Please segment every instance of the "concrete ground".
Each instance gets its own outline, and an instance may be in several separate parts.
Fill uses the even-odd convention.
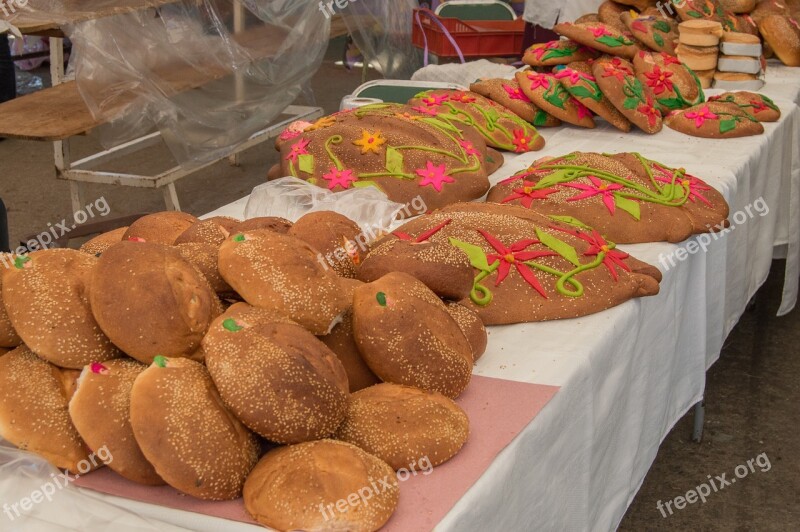
[[[652,468],[619,529],[626,531],[653,530],[800,530],[800,444],[795,433],[800,411],[800,310],[780,319],[775,317],[781,294],[783,263],[776,262],[770,280],[759,293],[755,303],[728,340],[721,359],[709,372],[706,432],[702,444],[691,443],[692,414],[685,416],[667,437]],[[8,206],[12,242],[18,242],[23,236],[40,232],[71,214],[67,183],[55,180],[50,144],[7,140],[0,143],[0,195]],[[239,168],[223,162],[178,182],[178,194],[184,210],[199,215],[246,195],[255,186],[263,182],[268,168],[276,162],[276,153],[268,143],[244,153]],[[760,466],[742,480],[708,496],[705,504],[694,504],[663,517],[657,506],[658,501],[667,502],[724,472],[730,480],[737,466],[757,457],[765,452],[772,468],[765,473]],[[339,100],[361,83],[361,71],[349,73],[332,63],[341,56],[341,46],[331,47],[328,57],[312,83],[318,104],[330,113],[338,109]],[[114,216],[164,209],[161,194],[153,190],[96,186],[88,186],[87,201],[105,197]],[[133,159],[139,170],[165,168],[169,157],[165,149],[153,149]],[[91,136],[74,141],[74,151],[78,156],[97,146],[97,138]]]

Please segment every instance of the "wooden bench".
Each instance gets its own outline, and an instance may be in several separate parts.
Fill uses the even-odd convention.
[[[161,189],[167,210],[181,210],[174,183],[181,178],[208,167],[225,158],[237,165],[239,153],[275,137],[290,123],[297,120],[314,120],[324,113],[319,107],[290,106],[274,121],[231,150],[223,157],[189,168],[179,165],[154,175],[100,171],[96,169],[101,163],[163,142],[160,133],[155,132],[73,162],[70,156],[70,138],[85,134],[128,111],[137,104],[133,96],[116,99],[112,108],[103,109],[104,117],[94,117],[80,94],[76,81],[62,81],[64,63],[56,57],[52,68],[55,86],[0,104],[0,137],[53,142],[56,178],[69,181],[72,207],[77,211],[85,205],[83,183],[95,183]],[[173,96],[230,76],[241,86],[241,75],[230,67],[217,64],[207,64],[201,73],[194,65],[180,64],[152,65],[154,75],[159,76],[166,96]],[[264,59],[278,51],[282,41],[281,30],[264,25],[244,30],[243,18],[239,28],[231,37],[255,59]],[[163,0],[131,0],[134,4],[143,6],[168,3]],[[55,31],[52,27],[40,22],[38,26],[31,25],[28,29],[39,32]],[[211,39],[208,46],[219,45],[218,41]]]

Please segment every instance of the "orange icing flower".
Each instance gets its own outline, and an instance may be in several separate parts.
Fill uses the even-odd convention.
[[[362,130],[362,138],[353,142],[354,145],[361,147],[362,151],[362,154],[373,153],[378,153],[381,146],[386,143],[386,139],[382,135],[380,131],[372,133],[366,130]]]

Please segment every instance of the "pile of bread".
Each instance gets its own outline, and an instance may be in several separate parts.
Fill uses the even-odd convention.
[[[403,273],[390,273],[366,284],[353,278],[363,250],[352,246],[361,231],[355,223],[331,211],[310,214],[293,224],[279,218],[198,220],[184,213],[157,213],[87,242],[80,250],[50,249],[12,258],[0,274],[0,436],[22,449],[38,453],[59,468],[76,473],[94,449],[108,449],[108,467],[129,480],[148,485],[167,484],[191,496],[209,500],[243,499],[252,518],[278,530],[375,530],[384,525],[397,507],[399,488],[395,471],[428,461],[432,467],[451,459],[467,441],[470,421],[454,401],[469,384],[473,364],[486,347],[486,332],[479,317],[466,307],[441,299],[423,283]],[[368,501],[353,495],[373,487]]]
[[[714,22],[725,33],[744,33],[763,39],[765,58],[775,57],[788,66],[800,66],[800,0],[683,0],[674,2],[651,0],[617,0],[604,2],[595,13],[585,15],[576,21],[577,27],[601,24],[610,29],[614,37],[623,36],[630,42],[630,46],[619,47],[627,53],[627,48],[643,48],[702,59],[707,64],[718,51],[712,51],[713,43],[690,44],[678,36],[675,26],[679,23],[691,22],[686,29],[682,26],[680,32],[703,34],[707,28],[703,23]],[[607,53],[611,51],[592,43],[583,35],[582,44]],[[652,25],[660,21],[667,23],[658,31],[654,31]],[[658,35],[654,42],[653,35]]]

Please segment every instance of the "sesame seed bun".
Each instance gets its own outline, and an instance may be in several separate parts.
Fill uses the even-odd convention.
[[[72,422],[68,412],[68,404],[78,372],[71,370],[62,370],[38,357],[24,345],[0,358],[0,436],[23,450],[33,452],[43,457],[56,467],[78,474],[78,463],[88,458],[89,451]]]
[[[800,25],[795,21],[789,17],[780,15],[771,15],[766,17],[758,23],[761,34],[765,40],[770,46],[774,53],[785,65],[793,67],[800,66]]]
[[[301,218],[288,230],[288,235],[301,239],[310,245],[325,257],[325,262],[340,276],[350,278],[356,278],[356,266],[360,261],[360,257],[366,250],[360,249],[356,241],[362,233],[358,225],[348,218],[335,212],[326,211],[308,213]]]
[[[208,369],[225,403],[245,425],[267,439],[280,443],[297,443],[331,436],[346,415],[349,392],[346,371],[333,352],[309,332],[286,318],[245,304],[236,304],[213,323],[202,344]]]
[[[85,242],[79,249],[79,251],[92,255],[99,256],[109,248],[114,245],[122,241],[123,237],[127,231],[129,227],[122,227],[117,229],[101,234]]]
[[[220,311],[219,301],[202,275],[189,263],[183,259],[177,249],[159,244],[125,241],[111,248],[101,256],[93,274],[90,295],[91,308],[97,322],[109,338],[124,352],[143,363],[150,363],[156,355],[176,357],[190,356],[196,352],[210,324]]]
[[[151,464],[147,461],[137,443],[130,422],[130,411],[131,391],[136,378],[148,367],[132,359],[127,358],[91,364],[84,368],[77,382],[77,389],[69,403],[69,414],[80,435],[91,449],[99,449],[105,446],[113,460],[107,463],[111,469],[125,478],[138,483],[148,485],[163,485],[164,481],[160,478]]]
[[[298,530],[316,531],[325,530],[344,530],[356,532],[371,532],[380,529],[389,519],[396,509],[399,498],[399,487],[395,473],[386,463],[350,444],[328,440],[323,440],[275,449],[264,456],[248,478],[244,490],[244,503],[249,514],[261,524],[281,531]]]
[[[327,335],[318,338],[335,354],[342,364],[346,372],[349,385],[349,389],[351,393],[382,382],[372,371],[363,359],[357,347],[353,333],[352,310],[348,310],[343,316],[341,322]]]
[[[464,334],[472,348],[473,358],[475,362],[484,354],[488,343],[488,335],[483,322],[480,317],[476,312],[465,306],[454,302],[446,303],[447,310]]]
[[[433,467],[445,462],[457,454],[467,440],[469,433],[469,420],[464,411],[453,401],[437,392],[428,392],[406,386],[384,383],[360,391],[352,395],[347,417],[337,432],[337,439],[353,444],[386,462],[395,470],[407,468],[427,458]]]
[[[139,219],[130,226],[123,236],[123,240],[129,240],[134,239],[146,242],[170,245],[174,244],[177,238],[187,230],[192,225],[198,222],[197,218],[187,213],[172,211],[167,211],[147,215]]]
[[[340,283],[340,278],[331,270],[322,265],[318,259],[318,252],[302,240],[264,230],[236,233],[221,246],[219,254],[219,268],[222,276],[236,292],[252,305],[282,313],[315,334],[327,334],[351,303]]]
[[[281,234],[287,234],[293,224],[288,220],[278,217],[259,217],[246,220],[238,224],[232,228],[231,233],[243,232],[259,230],[267,230]]]
[[[15,330],[9,318],[3,302],[3,276],[5,267],[0,267],[0,347],[5,348],[13,348],[18,346],[23,342]]]
[[[224,280],[219,272],[218,259],[219,255],[218,250],[219,246],[200,242],[189,242],[175,245],[176,248],[184,259],[196,267],[216,293],[224,295],[231,294],[233,290],[228,283]]]
[[[202,364],[186,359],[159,359],[138,376],[134,383],[131,394],[130,419],[135,437],[145,457],[154,467],[159,476],[173,487],[185,493],[204,500],[231,500],[240,496],[245,479],[257,462],[259,449],[257,438],[251,433],[225,408],[207,370]]]
[[[72,249],[50,249],[32,253],[25,258],[26,262],[3,271],[3,299],[8,316],[16,331],[31,350],[46,360],[60,367],[78,369],[93,361],[105,361],[122,355],[101,330],[94,318],[89,303],[88,293],[91,277],[99,259]]]
[[[231,230],[241,222],[233,218],[224,218],[213,218],[199,221],[191,226],[178,237],[174,243],[175,245],[187,243],[204,243],[219,247],[230,234]]]
[[[403,240],[391,234],[375,245],[359,269],[358,278],[365,282],[374,282],[389,273],[398,271],[406,273],[418,279],[440,297],[457,301],[469,296],[474,280],[473,268],[467,255],[461,250],[447,243],[436,244],[429,241],[417,243],[415,235],[411,235],[412,241]]]
[[[470,381],[473,364],[472,349],[463,333],[441,300],[421,282],[407,274],[397,272],[386,275],[378,281],[356,288],[353,309],[354,336],[360,352],[368,365],[383,381],[412,386],[431,391],[437,391],[451,398],[456,398],[462,393]]]

